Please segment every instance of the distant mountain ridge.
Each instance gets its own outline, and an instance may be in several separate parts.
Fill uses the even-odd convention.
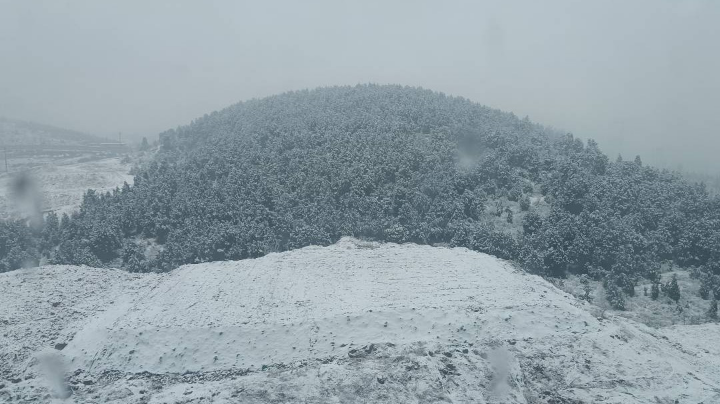
[[[0,118],[0,146],[57,146],[88,145],[108,142],[108,140],[101,137],[81,132],[38,123],[2,118]]]

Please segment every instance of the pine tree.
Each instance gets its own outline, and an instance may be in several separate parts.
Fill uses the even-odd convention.
[[[622,291],[626,294],[631,297],[635,295],[635,281],[631,277],[626,274],[622,273],[622,274],[617,275],[616,282],[618,286],[622,288]]]
[[[714,297],[712,301],[711,300],[710,306],[707,313],[708,318],[714,321],[718,321],[718,305],[717,301]]]
[[[582,275],[580,281],[583,286],[583,291],[584,293],[582,297],[581,295],[581,299],[590,302],[592,302],[593,299],[591,295],[592,289],[589,279],[586,275]]]
[[[657,300],[659,296],[660,292],[660,284],[657,282],[653,282],[651,288],[651,299],[653,300]]]
[[[528,211],[531,205],[531,203],[529,197],[526,195],[524,195],[520,200],[519,204],[520,206],[521,211]]]
[[[674,274],[670,282],[663,287],[663,291],[667,294],[667,296],[676,302],[678,302],[680,298],[680,291],[679,286],[677,282],[677,275]]]
[[[508,195],[508,200],[515,202],[519,201],[519,200],[522,196],[522,188],[518,186],[514,186],[509,190]]]
[[[47,253],[49,250],[60,242],[60,223],[59,219],[57,215],[53,210],[45,217],[45,224],[41,232],[42,238],[42,247]]]
[[[613,309],[620,310],[625,310],[625,299],[621,290],[617,286],[613,280],[608,280],[605,285],[606,293],[606,297],[608,302]]]
[[[504,206],[501,201],[497,201],[495,207],[495,215],[498,217],[500,217],[504,211],[505,210]]]
[[[66,230],[69,226],[70,222],[70,218],[67,213],[63,213],[62,217],[61,217],[59,229],[62,231]]]
[[[531,235],[537,232],[542,228],[543,224],[543,219],[536,211],[532,211],[525,215],[522,221],[523,230],[526,235]]]
[[[716,275],[713,275],[708,281],[710,286],[709,286],[713,293],[713,295],[716,300],[720,298],[720,277]]]
[[[711,287],[710,280],[712,279],[708,276],[703,276],[701,280],[699,291],[699,293],[700,297],[704,300],[708,300],[709,298]]]

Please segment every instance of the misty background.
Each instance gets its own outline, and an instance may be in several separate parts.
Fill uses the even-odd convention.
[[[420,86],[467,98],[587,138],[595,138],[611,156],[621,152],[627,160],[639,153],[645,162],[675,168],[720,174],[720,76],[720,1],[558,1],[546,2],[524,1],[492,2],[464,1],[315,1],[311,2],[159,1],[0,1],[0,116],[44,123],[104,136],[149,137],[236,102],[295,89],[373,82]]]

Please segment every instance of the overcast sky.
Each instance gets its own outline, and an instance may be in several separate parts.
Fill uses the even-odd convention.
[[[628,159],[639,153],[645,161],[673,167],[720,171],[720,5],[720,1],[477,1],[254,1],[123,1],[0,0],[0,116],[39,122],[102,135],[120,133],[151,136],[238,101],[298,89],[334,84],[393,83],[420,86],[464,97],[571,132],[582,138],[594,137],[612,156],[621,151]]]

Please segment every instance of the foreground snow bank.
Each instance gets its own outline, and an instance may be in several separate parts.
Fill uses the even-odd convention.
[[[47,400],[86,402],[480,402],[516,403],[563,402],[720,402],[720,353],[710,338],[720,330],[715,324],[654,330],[621,318],[596,319],[587,306],[538,277],[525,274],[504,261],[465,249],[370,243],[345,238],[331,247],[311,247],[252,260],[188,265],[167,274],[140,275],[92,268],[50,267],[0,274],[0,399]],[[58,381],[57,373],[67,375],[68,384]],[[56,364],[49,373],[47,363]]]

